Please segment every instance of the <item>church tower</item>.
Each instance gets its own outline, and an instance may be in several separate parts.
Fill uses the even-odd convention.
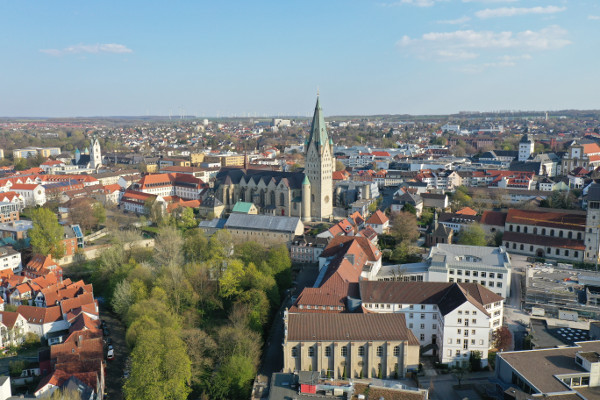
[[[318,96],[311,127],[310,133],[305,145],[306,150],[305,167],[304,171],[310,183],[310,215],[313,220],[328,220],[332,217],[333,211],[333,182],[332,178],[334,165],[333,158],[333,143],[328,136],[325,123],[320,103]]]
[[[99,168],[102,164],[102,160],[100,144],[97,138],[94,138],[91,145],[90,160],[90,167],[94,169],[95,169]]]

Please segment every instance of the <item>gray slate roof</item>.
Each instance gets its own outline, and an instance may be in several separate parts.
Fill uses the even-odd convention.
[[[293,233],[296,229],[301,218],[295,217],[275,216],[263,215],[231,214],[226,223],[224,228],[270,231]]]

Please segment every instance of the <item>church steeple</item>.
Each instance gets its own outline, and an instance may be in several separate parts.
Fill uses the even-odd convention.
[[[317,99],[310,132],[309,137],[307,143],[307,148],[310,143],[314,141],[317,146],[328,145],[329,143],[328,135],[326,130],[326,126],[320,104],[319,96],[317,96]]]

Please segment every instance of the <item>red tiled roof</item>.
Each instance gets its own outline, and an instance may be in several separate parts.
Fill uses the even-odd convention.
[[[493,211],[484,211],[480,219],[480,223],[486,225],[499,226],[504,227],[505,225],[507,214],[503,212]]]
[[[19,315],[17,312],[4,311],[0,311],[0,319],[3,324],[9,328],[9,329],[13,327],[16,322]]]
[[[509,223],[539,226],[574,230],[585,231],[586,219],[585,214],[580,214],[564,212],[542,211],[526,210],[510,209],[507,215],[506,222]]]
[[[461,209],[455,212],[457,213],[455,214],[471,215],[473,216],[477,215],[477,211],[476,211],[469,207],[465,207]]]
[[[26,319],[28,323],[37,324],[45,324],[62,320],[62,315],[60,307],[56,306],[44,308],[45,307],[39,307],[22,305],[17,308],[17,312],[21,315]]]
[[[587,154],[600,153],[600,146],[596,143],[587,143],[589,144],[584,144],[582,145],[584,154]]]
[[[380,210],[376,210],[369,218],[366,223],[368,224],[381,225],[382,225],[389,221],[388,217],[382,212]]]

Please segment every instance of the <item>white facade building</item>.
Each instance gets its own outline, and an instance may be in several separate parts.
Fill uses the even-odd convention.
[[[467,365],[471,352],[480,352],[483,366],[487,365],[488,350],[493,347],[493,332],[502,325],[503,298],[480,285],[472,284],[459,284],[428,282],[368,282],[364,281],[359,283],[363,308],[371,312],[380,313],[404,313],[407,325],[420,342],[422,354],[433,354],[442,363],[454,366]]]
[[[0,271],[10,269],[16,274],[20,274],[22,270],[22,266],[21,253],[15,250],[10,246],[2,246],[0,249]]]

